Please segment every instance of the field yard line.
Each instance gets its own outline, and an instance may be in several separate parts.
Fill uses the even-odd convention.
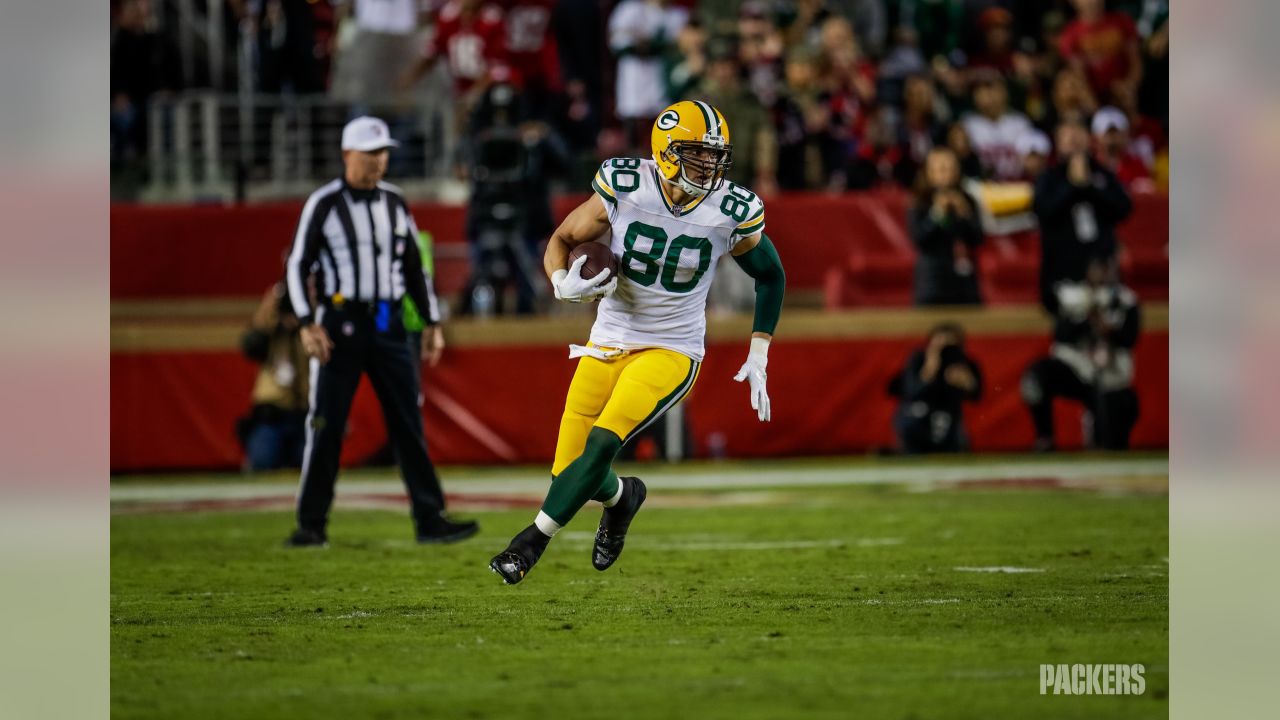
[[[687,473],[666,471],[646,478],[646,484],[653,489],[711,490],[715,489],[880,484],[927,485],[937,483],[1034,478],[1054,478],[1068,483],[1110,477],[1168,476],[1168,459],[1141,458],[1070,461],[1055,463],[1018,461],[946,466],[872,467],[820,467],[772,468],[756,471],[746,468],[728,471],[692,467]],[[296,481],[283,482],[182,482],[162,484],[137,483],[113,484],[110,495],[113,502],[159,502],[283,497],[292,497],[296,490]],[[545,474],[521,470],[504,479],[449,480],[447,469],[444,474],[444,487],[451,495],[524,494],[540,496],[547,490],[549,480]],[[337,497],[384,492],[404,492],[400,480],[390,478],[383,480],[345,480],[337,484]]]
[[[852,544],[861,547],[879,546],[901,544],[903,540],[895,538],[873,538],[868,540],[873,542],[865,543],[861,540],[850,542],[839,539],[822,540],[772,541],[741,541],[703,542],[668,541],[642,541],[627,546],[642,551],[722,551],[755,550],[803,549],[835,547],[842,547]],[[571,544],[585,544],[587,542],[574,539]]]
[[[681,542],[659,542],[636,543],[633,549],[643,551],[719,551],[758,550],[803,549],[844,546],[846,542],[839,540],[829,540],[825,541],[762,541],[685,543]]]
[[[906,540],[896,537],[833,538],[821,540],[759,541],[740,540],[728,535],[683,535],[677,536],[640,538],[627,546],[642,550],[701,551],[802,549],[851,546],[862,547],[883,547],[903,544]],[[579,531],[563,531],[556,536],[562,540],[575,545],[585,545],[594,542],[595,533]]]

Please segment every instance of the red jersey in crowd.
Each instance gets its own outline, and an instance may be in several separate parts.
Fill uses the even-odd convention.
[[[474,0],[450,0],[437,12],[435,30],[426,51],[428,57],[444,56],[458,93],[466,92],[496,69],[506,67],[503,15],[499,7]]]
[[[970,58],[967,64],[968,69],[975,71],[985,69],[995,70],[1005,76],[1012,76],[1015,70],[1014,54],[1010,52],[999,54],[992,54],[984,52],[977,53]]]
[[[553,10],[559,0],[503,0],[506,56],[513,71],[513,81],[520,84],[531,83],[553,90],[559,89],[560,72],[558,52],[552,22]]]
[[[1144,159],[1148,165],[1153,165],[1156,156],[1168,148],[1166,133],[1161,124],[1154,119],[1144,116],[1137,116],[1130,131],[1131,143],[1131,150],[1140,157]]]
[[[856,152],[857,146],[865,137],[871,100],[864,101],[855,85],[860,82],[874,87],[877,75],[875,65],[862,60],[852,72],[854,77],[844,77],[828,96],[826,102],[830,116],[830,125],[833,136],[839,141],[850,144],[850,149]]]
[[[1098,21],[1091,23],[1078,19],[1066,26],[1060,37],[1060,53],[1067,58],[1077,58],[1082,62],[1087,77],[1094,91],[1104,97],[1109,96],[1112,83],[1127,76],[1130,70],[1129,46],[1140,42],[1135,24],[1127,14],[1112,12],[1103,15]]]
[[[1134,190],[1147,190],[1152,177],[1150,168],[1140,156],[1130,151],[1126,151],[1118,158],[1114,171],[1121,183],[1127,188]]]

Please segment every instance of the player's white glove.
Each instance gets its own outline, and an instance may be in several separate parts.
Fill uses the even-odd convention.
[[[618,285],[616,276],[605,283],[605,279],[609,274],[609,270],[603,270],[592,278],[583,278],[580,273],[587,259],[587,255],[582,255],[566,270],[556,270],[551,279],[556,299],[576,303],[595,301],[612,294]]]
[[[750,386],[752,408],[756,410],[760,421],[767,422],[771,420],[771,403],[766,389],[767,375],[766,371],[769,340],[761,338],[752,338],[750,351],[746,361],[735,376],[734,380],[739,382],[748,381]]]

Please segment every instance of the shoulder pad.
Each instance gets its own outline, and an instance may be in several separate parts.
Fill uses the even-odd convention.
[[[612,203],[616,202],[619,195],[633,192],[640,187],[640,174],[643,168],[643,161],[637,158],[612,158],[602,163],[592,182],[592,189],[606,201]]]
[[[718,204],[718,209],[735,224],[732,234],[741,237],[747,237],[762,232],[765,227],[765,211],[763,199],[745,187],[728,181],[717,199],[713,198]]]

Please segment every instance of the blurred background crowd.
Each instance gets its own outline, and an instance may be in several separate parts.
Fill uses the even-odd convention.
[[[1056,129],[1064,122],[1082,122],[1095,136],[1097,156],[1139,192],[1167,186],[1168,62],[1168,0],[461,0],[112,0],[111,130],[114,189],[120,197],[156,196],[171,172],[168,155],[197,165],[192,183],[175,192],[254,196],[254,181],[334,174],[324,150],[345,119],[365,112],[385,116],[408,146],[391,173],[401,179],[466,180],[476,136],[495,125],[509,125],[547,143],[556,163],[544,176],[577,189],[603,157],[647,153],[647,131],[658,110],[675,99],[697,96],[718,105],[730,120],[737,155],[732,178],[767,196],[778,190],[842,190],[886,185],[915,186],[930,149],[950,147],[964,177],[1000,180],[1028,179],[1053,152]],[[444,198],[448,184],[421,189]]]

